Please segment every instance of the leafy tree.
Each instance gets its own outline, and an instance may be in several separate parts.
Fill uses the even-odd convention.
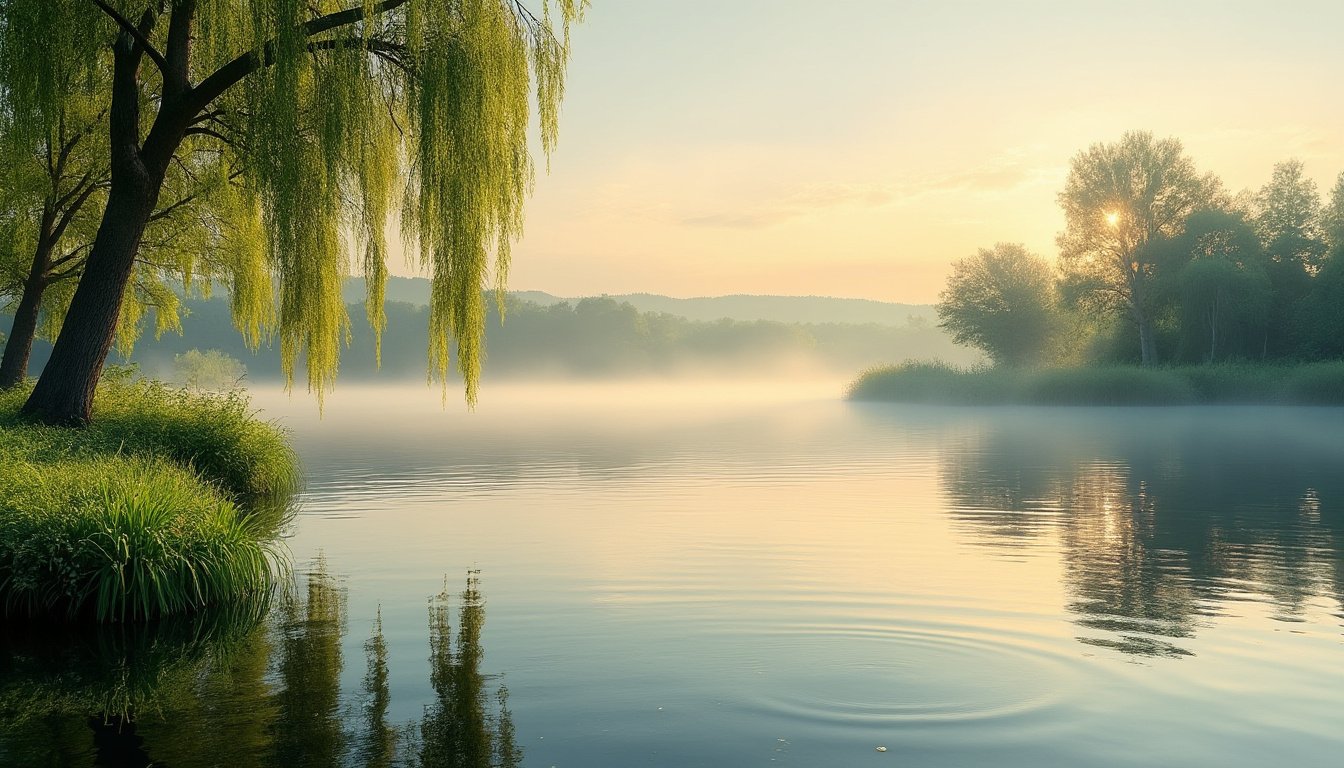
[[[1176,138],[1157,140],[1149,132],[1128,132],[1114,144],[1096,144],[1074,156],[1066,183],[1058,198],[1066,217],[1066,229],[1058,238],[1065,278],[1095,309],[1128,313],[1138,330],[1141,359],[1146,366],[1157,362],[1154,320],[1157,309],[1154,267],[1146,251],[1150,241],[1178,236],[1189,214],[1211,202],[1220,188],[1215,177],[1199,175]]]
[[[1328,247],[1337,254],[1344,249],[1344,173],[1341,173],[1331,191],[1330,198],[1328,202],[1321,212],[1321,227]]]
[[[533,91],[540,115],[542,148],[554,146],[571,22],[581,16],[585,0],[544,0],[540,18],[516,0],[329,0],[13,0],[0,6],[0,113],[11,114],[20,143],[50,132],[64,103],[83,95],[97,71],[111,71],[107,129],[109,172],[107,199],[87,261],[50,359],[24,409],[45,422],[84,423],[90,417],[93,389],[111,344],[137,256],[171,168],[202,152],[213,152],[241,171],[245,198],[236,208],[259,210],[265,226],[253,228],[256,261],[235,293],[235,321],[254,338],[271,324],[264,299],[274,278],[278,293],[277,330],[288,376],[303,352],[309,387],[320,395],[333,380],[349,323],[340,291],[348,265],[347,233],[353,228],[368,286],[368,321],[379,330],[386,273],[385,221],[399,207],[405,233],[432,274],[431,368],[445,380],[453,341],[469,401],[475,397],[481,354],[485,283],[493,255],[497,284],[505,280],[510,244],[521,228],[522,204],[534,175],[527,144]],[[411,179],[398,204],[402,177]]]
[[[1187,220],[1185,234],[1178,239],[1178,247],[1188,260],[1178,273],[1183,350],[1200,350],[1199,357],[1209,362],[1228,357],[1244,357],[1256,352],[1266,326],[1271,289],[1263,264],[1262,251],[1254,230],[1239,214],[1218,210],[1198,211]]]
[[[106,155],[97,146],[97,122],[102,119],[93,100],[72,101],[63,106],[53,130],[36,144],[16,147],[9,137],[9,126],[5,126],[0,149],[7,150],[0,165],[0,302],[13,306],[14,320],[0,365],[0,390],[17,385],[25,376],[33,339],[38,334],[43,294],[50,285],[73,276],[92,236],[89,210],[97,207],[98,196],[108,180],[106,166],[90,156]]]
[[[198,349],[191,349],[186,352],[174,356],[173,370],[175,379],[190,389],[218,391],[235,388],[246,374],[246,366],[237,359],[220,350],[212,349],[203,352]]]
[[[1029,365],[1040,361],[1055,328],[1055,300],[1051,269],[1045,260],[1029,252],[1021,245],[1000,243],[989,249],[980,249],[976,255],[957,262],[936,307],[941,326],[950,332],[956,342],[980,348],[997,364],[1011,366]]]
[[[0,390],[17,385],[24,378],[35,337],[56,338],[75,284],[82,273],[96,233],[110,173],[105,137],[99,130],[107,112],[95,98],[77,98],[63,102],[54,130],[35,144],[19,143],[6,125],[0,129],[0,223],[0,305],[10,303],[14,311],[13,329],[0,362]],[[197,280],[207,295],[212,280],[237,282],[227,223],[204,205],[211,185],[228,182],[213,174],[216,157],[175,164],[165,179],[165,202],[151,215],[117,324],[116,344],[125,356],[140,333],[148,310],[154,310],[156,336],[169,329],[180,329],[178,285],[189,290]]]
[[[1319,270],[1328,248],[1322,224],[1322,206],[1314,181],[1304,176],[1303,165],[1298,161],[1287,161],[1275,165],[1271,179],[1259,192],[1256,198],[1258,211],[1255,220],[1266,254],[1266,268],[1272,288],[1269,323],[1260,352],[1262,356],[1283,355],[1291,349],[1294,333],[1292,321],[1296,308],[1310,292],[1313,277]]]

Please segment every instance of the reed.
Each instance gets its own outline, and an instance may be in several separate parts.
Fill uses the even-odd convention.
[[[7,615],[127,621],[187,613],[268,593],[285,569],[285,557],[273,535],[282,524],[287,495],[296,490],[299,478],[298,462],[281,429],[254,417],[242,395],[200,395],[147,382],[109,381],[97,393],[94,425],[79,430],[27,424],[18,413],[23,393],[0,393],[0,606]]]
[[[1139,405],[1258,404],[1344,405],[1344,361],[1293,365],[1244,363],[1148,368],[1129,366],[1023,369],[985,367],[962,369],[936,362],[911,362],[867,370],[851,384],[848,397],[853,400],[953,405],[986,405],[1009,404],[1124,406]]]

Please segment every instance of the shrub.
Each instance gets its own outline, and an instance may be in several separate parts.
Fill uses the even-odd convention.
[[[268,591],[281,560],[273,546],[256,537],[232,501],[185,469],[161,459],[126,456],[83,457],[43,463],[28,463],[11,452],[0,469],[0,588],[5,614],[91,616],[101,621],[121,621],[188,612]]]
[[[1077,405],[1177,405],[1195,402],[1195,392],[1180,375],[1169,370],[1114,366],[1102,368],[1051,369],[1033,372],[1019,396],[1023,402],[1035,404]]]
[[[1009,401],[1016,387],[1017,371],[1002,369],[979,368],[966,371],[941,362],[908,361],[899,365],[873,368],[866,371],[849,387],[848,397],[852,400],[869,400],[932,404],[989,404]]]
[[[299,485],[298,462],[282,430],[253,416],[242,394],[205,395],[119,376],[103,382],[95,398],[94,424],[80,430],[27,423],[19,413],[26,391],[0,392],[0,606],[6,614],[51,615],[121,621],[191,612],[268,592],[285,563],[273,538],[288,509],[287,498]]]
[[[1293,403],[1327,405],[1344,405],[1344,361],[1307,364],[1293,371],[1286,381],[1283,391],[1285,400]]]

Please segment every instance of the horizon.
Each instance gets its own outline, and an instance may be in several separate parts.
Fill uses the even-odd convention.
[[[636,4],[604,5],[573,31],[574,47],[558,146],[547,174],[542,160],[522,239],[513,247],[512,285],[544,285],[560,294],[652,293],[685,297],[743,294],[817,295],[913,304],[933,304],[954,262],[999,242],[1019,243],[1053,262],[1064,220],[1056,199],[1073,155],[1134,129],[1180,139],[1200,170],[1217,174],[1231,193],[1265,184],[1275,162],[1298,158],[1324,195],[1344,168],[1344,105],[1326,97],[1344,56],[1329,36],[1344,20],[1344,7],[1318,1],[1271,8],[1252,2],[1196,2],[1174,7],[1153,0],[1104,9],[1044,0],[1009,9],[958,2],[929,7],[744,2],[727,8],[697,0],[674,9]],[[714,54],[700,62],[683,55],[691,43]],[[407,275],[417,271],[394,254],[393,273]],[[794,40],[807,40],[806,56],[799,56]]]
[[[849,301],[858,301],[918,307],[931,306],[937,303],[935,299],[928,302],[915,302],[891,301],[854,296],[847,296],[816,294],[740,293],[693,295],[681,295],[645,290],[635,290],[617,293],[566,294],[539,288],[523,288],[510,286],[505,291],[510,294],[529,293],[538,293],[561,299],[610,298],[645,296],[687,301],[703,299],[750,298],[780,298],[819,299]],[[419,275],[392,274],[392,278],[429,281],[427,277]],[[349,274],[346,279],[364,279],[362,274]]]

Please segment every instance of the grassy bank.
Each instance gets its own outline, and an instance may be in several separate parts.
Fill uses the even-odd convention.
[[[850,385],[850,400],[960,405],[1028,404],[1035,405],[1104,405],[1269,404],[1344,405],[1344,362],[1280,365],[1230,364],[1160,368],[1116,366],[1056,369],[957,368],[940,363],[913,362],[868,370]]]
[[[107,381],[96,395],[93,425],[80,430],[28,424],[18,413],[27,392],[0,393],[0,608],[6,616],[54,616],[118,621],[184,613],[268,592],[282,561],[273,539],[278,511],[299,481],[297,461],[281,430],[252,416],[242,395],[201,395],[146,382]]]

